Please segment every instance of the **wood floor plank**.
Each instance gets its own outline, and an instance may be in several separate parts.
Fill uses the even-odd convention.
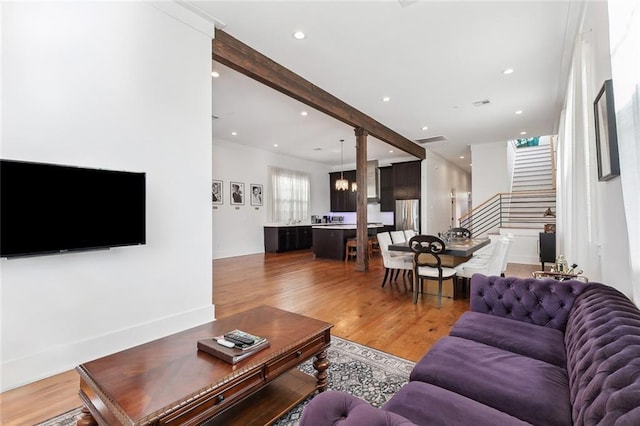
[[[418,361],[439,338],[448,334],[452,325],[462,313],[468,309],[468,300],[443,299],[441,310],[435,307],[437,297],[428,295],[420,297],[417,304],[412,304],[412,293],[401,277],[381,288],[384,269],[379,256],[370,261],[370,270],[366,272],[355,272],[355,263],[313,258],[311,250],[277,254],[267,253],[216,260],[212,262],[213,278],[213,299],[218,319],[262,304],[266,304],[333,323],[332,334],[414,361]],[[14,426],[32,425],[81,405],[77,395],[79,380],[77,373],[73,370],[0,394],[1,425]],[[530,278],[531,272],[539,268],[535,265],[509,265],[508,275]]]

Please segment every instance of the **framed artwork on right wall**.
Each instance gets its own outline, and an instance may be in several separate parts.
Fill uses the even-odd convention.
[[[620,175],[618,149],[613,90],[612,80],[610,79],[605,81],[594,102],[595,133],[597,157],[598,177],[598,181],[605,181]]]

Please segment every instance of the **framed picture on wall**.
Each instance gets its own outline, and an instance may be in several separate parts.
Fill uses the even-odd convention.
[[[250,193],[251,201],[251,205],[254,206],[262,206],[263,204],[263,185],[257,184],[250,184],[250,188],[251,194]]]
[[[212,183],[212,203],[216,205],[220,205],[223,204],[223,181],[219,180],[213,180]]]
[[[597,157],[598,177],[598,181],[605,181],[620,175],[617,136],[612,79],[605,81],[594,102],[595,133]]]
[[[230,203],[233,205],[244,205],[244,183],[234,182],[230,182],[231,193],[230,194]]]

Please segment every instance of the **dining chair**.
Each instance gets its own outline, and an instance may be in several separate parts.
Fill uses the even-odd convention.
[[[385,269],[385,273],[381,287],[384,287],[388,278],[391,281],[396,280],[400,270],[407,271],[413,271],[413,256],[409,254],[392,256],[387,247],[392,243],[389,232],[383,232],[377,234],[378,241]]]
[[[413,236],[417,235],[417,231],[416,231],[412,229],[403,230],[406,241],[409,241]]]
[[[442,262],[440,256],[445,250],[445,242],[436,236],[430,235],[416,235],[409,240],[409,246],[414,254],[413,262],[414,274],[414,303],[417,303],[418,292],[424,292],[423,283],[423,279],[438,280],[438,294],[437,307],[440,308],[441,304],[443,279],[451,279],[455,287],[456,269],[441,266]]]
[[[466,294],[468,286],[468,281],[474,274],[479,273],[489,276],[503,276],[506,269],[506,262],[510,240],[505,237],[501,237],[495,242],[496,246],[490,257],[486,258],[479,258],[475,259],[475,256],[468,261],[460,264],[455,267],[457,274],[463,281]]]
[[[405,237],[404,233],[401,229],[400,231],[391,231],[390,233],[391,239],[394,244],[406,242],[407,241]]]

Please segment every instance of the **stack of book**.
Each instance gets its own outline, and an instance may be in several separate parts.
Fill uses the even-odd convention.
[[[256,336],[237,329],[216,337],[205,339],[197,341],[197,349],[219,358],[229,363],[234,364],[244,359],[269,346],[270,342],[264,337]]]

